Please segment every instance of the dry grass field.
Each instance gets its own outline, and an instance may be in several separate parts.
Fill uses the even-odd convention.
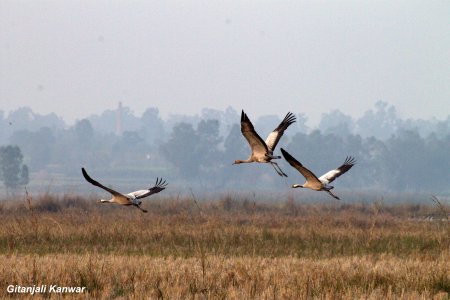
[[[397,205],[369,204],[349,204],[331,200],[326,204],[304,204],[288,199],[275,203],[260,203],[247,199],[224,198],[198,202],[192,199],[149,199],[142,204],[150,213],[144,214],[135,208],[96,204],[94,200],[69,195],[60,198],[50,195],[31,198],[0,201],[0,298],[14,297],[21,298],[25,294],[8,294],[6,286],[11,285],[30,286],[34,285],[85,286],[88,292],[83,294],[62,294],[68,298],[184,299],[449,299],[450,292],[450,223],[447,219],[448,206],[406,204]],[[33,298],[60,298],[61,294],[36,294]]]

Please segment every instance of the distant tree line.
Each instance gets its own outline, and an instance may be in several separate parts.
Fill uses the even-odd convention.
[[[35,114],[29,108],[22,108],[7,115],[0,111],[0,140],[3,145],[17,145],[23,155],[23,162],[32,174],[38,172],[56,173],[68,176],[79,176],[79,167],[84,166],[97,171],[103,178],[108,176],[145,177],[165,176],[172,182],[194,186],[203,186],[212,190],[246,189],[250,185],[256,188],[266,188],[287,184],[267,165],[231,165],[235,159],[246,159],[250,153],[246,142],[240,131],[240,112],[230,107],[224,111],[205,109],[197,116],[172,115],[166,120],[161,119],[157,108],[148,108],[141,117],[134,116],[129,108],[123,107],[119,110],[111,110],[79,120],[73,126],[68,126],[54,114],[43,116]],[[279,144],[316,173],[321,174],[340,165],[348,154],[358,159],[356,167],[344,177],[339,179],[341,186],[351,188],[385,189],[391,191],[427,191],[443,193],[450,193],[450,116],[445,120],[404,120],[399,118],[394,107],[379,101],[374,107],[357,120],[337,110],[322,115],[318,128],[309,128],[305,114],[297,114],[297,122],[290,127]],[[249,116],[263,139],[281,120],[280,116],[271,116],[252,117],[250,112]],[[280,166],[290,177],[287,182],[300,182],[304,179],[285,162],[281,161]]]

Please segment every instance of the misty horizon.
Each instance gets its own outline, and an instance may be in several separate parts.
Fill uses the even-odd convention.
[[[224,111],[204,109],[201,115],[172,115],[166,121],[160,117],[158,109],[150,108],[140,117],[135,116],[126,106],[83,119],[70,126],[56,116],[35,114],[30,108],[20,109],[5,117],[0,112],[0,146],[17,145],[30,172],[30,190],[41,190],[51,182],[54,189],[64,191],[84,184],[79,172],[82,166],[97,176],[124,187],[132,188],[137,183],[148,184],[149,178],[165,177],[177,191],[186,191],[186,186],[202,193],[232,190],[239,191],[259,190],[268,188],[281,189],[293,179],[282,180],[269,165],[231,165],[237,159],[246,159],[249,154],[248,144],[242,133],[239,123],[241,112],[230,107]],[[421,192],[430,191],[447,194],[449,156],[447,148],[450,137],[450,116],[444,121],[428,120],[404,120],[397,115],[395,107],[383,102],[376,102],[375,107],[356,120],[338,110],[323,115],[317,128],[311,128],[305,124],[306,116],[295,112],[296,122],[289,126],[280,142],[280,146],[299,158],[306,165],[321,174],[341,163],[348,156],[356,157],[357,166],[339,180],[339,191],[350,188],[354,191],[365,191],[372,189],[391,192]],[[252,111],[245,111],[263,140],[282,120],[276,115],[254,116]],[[282,170],[297,182],[299,175],[282,158],[279,162]]]
[[[249,109],[239,108],[231,106],[228,106],[223,109],[218,109],[210,107],[206,107],[200,108],[200,110],[191,114],[183,113],[177,113],[173,112],[165,115],[160,111],[159,107],[149,106],[136,113],[131,107],[120,101],[113,107],[109,107],[102,110],[84,115],[74,119],[67,119],[62,115],[57,112],[53,111],[42,113],[38,110],[34,110],[31,106],[22,106],[14,108],[10,110],[4,110],[0,107],[0,113],[2,113],[4,118],[6,119],[12,114],[22,109],[30,109],[35,114],[41,116],[46,116],[54,114],[64,122],[66,126],[72,126],[76,123],[84,119],[89,119],[101,116],[103,114],[108,111],[117,111],[120,105],[129,112],[136,118],[141,118],[147,109],[158,108],[159,116],[162,120],[167,121],[175,117],[180,116],[197,118],[201,119],[205,112],[210,110],[220,112],[224,112],[230,109],[237,112],[244,110],[255,120],[262,117],[273,116],[280,118],[284,117],[287,111],[283,114],[277,114],[273,113],[265,114],[258,114]],[[403,116],[392,104],[382,101],[373,102],[373,105],[359,115],[347,115],[355,121],[363,117],[367,113],[375,110],[377,103],[382,103],[394,109],[397,117],[403,120],[410,120],[417,121],[421,120],[428,121],[446,121],[450,117],[450,113],[439,118],[434,116],[427,118],[411,118]],[[338,109],[329,109],[331,110],[322,112],[315,120],[308,115],[300,111],[292,110],[293,114],[303,114],[306,118],[305,123],[309,128],[316,129],[314,128],[320,129],[319,124],[321,120],[327,115],[336,112],[346,113],[345,111],[341,111]],[[240,119],[236,119],[236,123],[238,123]]]

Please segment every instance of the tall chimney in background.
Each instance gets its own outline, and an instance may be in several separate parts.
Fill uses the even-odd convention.
[[[123,115],[122,108],[122,104],[123,103],[119,102],[118,107],[116,111],[116,135],[121,136],[123,132],[123,125],[122,121]]]

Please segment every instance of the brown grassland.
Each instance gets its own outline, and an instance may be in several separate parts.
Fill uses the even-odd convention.
[[[45,195],[32,198],[0,201],[0,298],[22,298],[30,294],[7,294],[7,285],[28,286],[46,284],[56,284],[60,286],[85,286],[89,292],[82,294],[36,294],[32,299],[65,297],[84,299],[90,298],[161,299],[381,299],[448,299],[450,294],[450,223],[447,219],[448,206],[408,204],[385,205],[379,202],[370,204],[349,204],[332,200],[325,204],[298,203],[289,198],[276,203],[256,203],[252,200],[227,197],[198,202],[193,199],[156,198],[144,201],[143,207],[150,211],[146,215],[134,208],[107,204],[99,205],[93,200],[72,195],[60,196]],[[433,220],[423,219],[427,216],[434,216]]]

